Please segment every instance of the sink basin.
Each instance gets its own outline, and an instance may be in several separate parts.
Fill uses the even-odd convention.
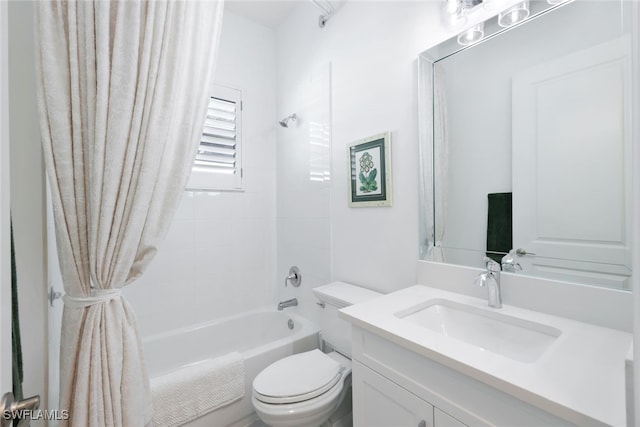
[[[429,300],[417,305],[396,313],[395,316],[409,322],[439,333],[449,338],[461,341],[476,347],[481,351],[487,351],[507,357],[517,361],[530,363],[536,361],[553,343],[562,334],[559,329],[539,323],[504,314],[488,309],[484,309],[450,300],[437,298]]]

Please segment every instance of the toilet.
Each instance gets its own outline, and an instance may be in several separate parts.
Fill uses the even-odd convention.
[[[253,382],[252,403],[256,413],[263,422],[272,427],[348,427],[352,425],[351,416],[351,325],[338,317],[338,310],[347,306],[372,299],[382,294],[342,282],[335,282],[330,284],[312,289],[321,308],[320,325],[324,348],[332,351],[325,353],[317,349],[283,358],[268,366],[256,376]]]

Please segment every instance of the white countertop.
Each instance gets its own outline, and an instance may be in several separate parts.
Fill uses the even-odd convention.
[[[492,309],[487,306],[488,301],[421,285],[417,285],[381,297],[340,310],[341,317],[362,328],[501,390],[555,415],[573,422],[582,420],[589,424],[626,425],[625,398],[625,362],[632,340],[632,334],[507,305],[499,309]],[[496,310],[503,314],[545,324],[560,329],[562,333],[540,358],[530,363],[516,361],[430,330],[397,317],[395,313],[434,298],[447,299],[488,310]]]

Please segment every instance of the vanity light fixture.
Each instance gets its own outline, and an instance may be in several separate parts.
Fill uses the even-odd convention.
[[[443,8],[446,15],[462,15],[463,10],[461,1],[455,0],[444,0],[443,3]]]
[[[498,19],[498,24],[502,27],[509,27],[518,23],[524,20],[528,17],[530,13],[529,4],[529,0],[525,0],[507,9],[499,14]]]
[[[473,44],[481,40],[484,36],[484,22],[482,22],[468,29],[459,34],[457,38],[458,43],[463,46],[468,46]]]
[[[465,25],[468,20],[468,14],[473,12],[476,7],[482,4],[484,0],[442,0],[442,7],[441,14],[443,22],[449,29],[458,28]]]
[[[462,3],[457,0],[445,0],[443,4],[443,9],[442,18],[443,22],[447,27],[451,29],[460,27],[466,24],[467,20],[466,11],[462,6]]]
[[[496,10],[501,2],[500,0],[483,0],[482,5],[485,10],[491,11]]]
[[[464,12],[462,12],[462,13],[454,15],[447,15],[445,19],[444,24],[450,29],[455,29],[459,28],[463,26],[467,23],[468,19],[468,18]]]

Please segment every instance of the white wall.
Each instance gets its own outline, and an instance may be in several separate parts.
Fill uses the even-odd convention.
[[[275,35],[273,31],[225,10],[215,82],[242,90],[244,107],[243,118],[244,145],[243,152],[245,192],[200,192],[186,191],[167,238],[147,271],[137,282],[125,289],[125,294],[135,309],[143,337],[156,333],[267,306],[272,308],[275,301],[276,228],[275,217],[275,125]]]
[[[46,296],[47,288],[45,246],[46,239],[45,216],[45,191],[44,168],[39,128],[35,84],[32,2],[9,2],[9,67],[10,143],[11,179],[11,207],[15,238],[20,317],[24,368],[23,390],[26,396],[39,394],[45,403],[47,395],[47,326],[46,319],[47,307]]]
[[[330,282],[331,276],[331,197],[332,179],[331,160],[332,152],[331,129],[331,63],[325,63],[312,70],[305,78],[298,82],[294,91],[285,86],[283,90],[291,95],[288,99],[290,106],[279,118],[295,113],[299,116],[295,123],[289,122],[289,128],[279,127],[277,134],[277,228],[278,249],[277,258],[278,281],[280,301],[295,297],[299,302],[298,311],[308,318],[314,320],[317,309],[311,294],[311,288]],[[301,288],[284,287],[284,279],[292,265],[299,267],[303,278]]]
[[[318,313],[308,289],[335,280],[342,280],[388,293],[415,283],[418,252],[418,185],[417,54],[446,38],[439,21],[439,3],[390,1],[370,2],[349,1],[338,10],[322,30],[317,25],[319,11],[306,2],[295,9],[277,29],[278,118],[302,110],[311,100],[304,96],[305,86],[324,65],[331,63],[331,179],[321,188],[308,181],[298,189],[300,194],[296,198],[292,187],[299,184],[287,180],[289,168],[308,163],[308,143],[289,144],[290,130],[278,131],[278,145],[285,144],[292,150],[278,150],[278,231],[295,228],[298,245],[279,241],[278,262],[278,278],[281,298],[299,297],[302,313],[312,318]],[[393,207],[383,208],[348,208],[347,144],[384,131],[392,131]],[[301,267],[304,279],[301,290],[285,290],[281,283],[291,265],[297,264]]]

